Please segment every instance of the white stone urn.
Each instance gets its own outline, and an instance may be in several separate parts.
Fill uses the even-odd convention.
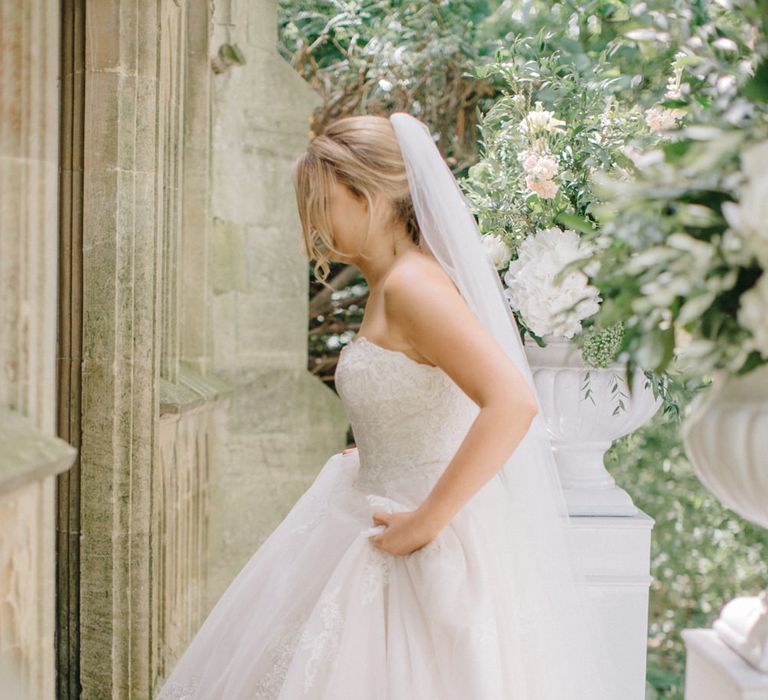
[[[658,411],[662,401],[654,396],[649,383],[641,370],[636,371],[631,396],[626,383],[624,366],[618,363],[605,368],[593,368],[583,361],[579,347],[564,337],[551,336],[543,338],[547,347],[539,347],[530,337],[526,337],[525,348],[544,417],[555,453],[559,474],[570,515],[634,516],[638,510],[628,493],[618,486],[604,466],[604,456],[613,441],[632,432],[642,426]],[[623,401],[623,408],[619,407],[619,400]]]
[[[764,365],[740,377],[719,374],[714,377],[713,384],[705,394],[700,394],[692,403],[684,421],[682,431],[685,450],[699,479],[720,501],[746,519],[768,529],[768,365]]]
[[[695,399],[685,417],[682,431],[684,447],[697,476],[706,488],[724,504],[746,519],[763,527],[768,527],[768,365],[764,365],[740,377],[721,373],[716,375],[709,390]],[[725,605],[713,626],[723,641],[759,670],[768,673],[768,589],[757,596],[736,598]]]

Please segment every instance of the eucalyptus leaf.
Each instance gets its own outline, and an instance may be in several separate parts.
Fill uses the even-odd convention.
[[[742,94],[749,99],[755,102],[760,102],[764,103],[768,102],[768,60],[764,59],[758,67],[754,74],[744,86],[742,90]]]
[[[681,224],[689,226],[702,227],[709,227],[723,223],[723,217],[711,208],[705,205],[697,204],[680,203],[677,207],[676,216],[676,220]]]
[[[641,367],[653,369],[660,365],[665,354],[664,339],[662,333],[658,328],[655,328],[643,337],[635,354],[637,362]]]
[[[710,307],[716,296],[714,292],[707,291],[690,298],[685,302],[681,308],[677,318],[678,323],[683,326],[698,318],[702,314]]]
[[[564,212],[556,218],[557,223],[561,224],[565,227],[584,233],[593,233],[597,227],[584,217],[577,214]]]
[[[655,246],[633,255],[626,264],[623,269],[628,274],[635,275],[647,269],[661,264],[666,263],[679,257],[679,251],[667,246]]]

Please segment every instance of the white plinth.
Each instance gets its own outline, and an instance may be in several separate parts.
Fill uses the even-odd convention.
[[[587,516],[571,517],[571,524],[587,578],[590,583],[590,593],[597,601],[601,617],[599,624],[611,650],[611,658],[605,659],[603,667],[609,693],[603,700],[645,700],[649,587],[652,580],[650,573],[650,554],[651,532],[655,520],[640,510],[632,516]]]
[[[719,637],[715,630],[708,628],[688,628],[681,632],[686,648],[685,700],[768,700],[768,675],[758,671],[727,646]]]

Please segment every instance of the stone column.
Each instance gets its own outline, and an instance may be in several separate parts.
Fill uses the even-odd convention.
[[[80,415],[81,455],[79,475],[69,483],[70,499],[60,498],[60,520],[67,507],[80,518],[79,538],[69,538],[68,561],[79,564],[79,630],[68,638],[67,681],[60,686],[73,698],[80,683],[83,698],[149,698],[230,580],[304,490],[325,460],[344,445],[346,420],[336,395],[306,373],[307,263],[299,256],[298,219],[290,186],[289,160],[307,143],[308,88],[276,52],[275,2],[215,4],[180,0],[80,2],[68,7],[66,27],[74,54],[67,104],[68,157],[62,181],[73,208],[67,224],[69,251],[60,264],[81,282],[82,358],[79,377],[70,371],[69,396],[62,399],[62,415]],[[74,336],[77,329],[77,295],[62,289],[62,318]],[[222,59],[232,41],[240,42],[247,64],[235,67]],[[77,152],[82,153],[82,198],[78,214]]]
[[[153,468],[158,458],[161,248],[158,231],[162,214],[158,192],[162,186],[158,138],[158,63],[163,2],[124,3],[117,0],[105,0],[84,5],[84,88],[82,118],[83,179],[82,218],[82,424],[80,502],[81,527],[80,552],[80,680],[83,698],[146,698],[150,696],[152,624],[151,607],[152,560],[151,529]]]

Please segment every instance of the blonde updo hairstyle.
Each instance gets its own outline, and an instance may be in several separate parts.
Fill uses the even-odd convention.
[[[344,185],[356,196],[366,198],[368,205],[368,224],[360,244],[361,256],[371,231],[374,193],[381,194],[391,206],[392,222],[403,222],[413,242],[420,244],[420,233],[410,194],[405,167],[395,132],[388,118],[370,115],[343,117],[329,124],[323,133],[312,140],[307,149],[293,164],[292,175],[302,230],[302,250],[308,259],[315,260],[314,275],[326,288],[331,286],[325,281],[330,271],[329,260],[342,253],[334,247],[330,218],[330,194],[334,181]]]

